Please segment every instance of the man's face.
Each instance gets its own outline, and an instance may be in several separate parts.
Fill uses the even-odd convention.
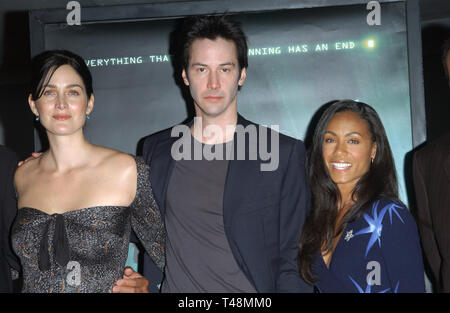
[[[237,112],[236,103],[236,98],[238,90],[238,86],[242,86],[246,76],[246,72],[243,68],[240,73],[235,43],[219,37],[214,40],[206,39],[196,39],[192,44],[190,48],[190,55],[188,68],[182,71],[182,75],[184,82],[190,89],[191,95],[194,101],[197,116],[219,117],[233,111]]]

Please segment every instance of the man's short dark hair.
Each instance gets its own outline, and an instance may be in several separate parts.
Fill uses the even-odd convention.
[[[227,15],[222,15],[218,16],[199,16],[187,18],[183,26],[184,32],[184,41],[182,55],[183,68],[188,70],[190,48],[193,42],[197,39],[207,39],[214,40],[219,37],[234,42],[236,47],[238,63],[239,63],[239,71],[248,67],[248,53],[247,40],[239,22],[232,20]]]
[[[449,54],[450,50],[450,38],[447,38],[444,42],[442,48],[442,61],[444,69],[445,74],[447,79],[448,82],[449,80],[449,75],[447,66],[447,62],[446,62],[448,54]]]

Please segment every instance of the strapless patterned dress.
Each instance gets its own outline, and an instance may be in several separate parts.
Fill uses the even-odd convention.
[[[122,277],[128,253],[130,231],[133,229],[147,252],[158,267],[163,270],[165,259],[164,252],[165,232],[159,209],[154,199],[149,179],[149,168],[139,156],[136,160],[137,168],[137,189],[135,198],[130,206],[102,206],[92,207],[50,215],[34,208],[26,207],[19,209],[12,230],[12,242],[14,250],[21,261],[23,281],[22,292],[53,293],[70,293],[74,292],[97,293],[111,292],[116,281]]]

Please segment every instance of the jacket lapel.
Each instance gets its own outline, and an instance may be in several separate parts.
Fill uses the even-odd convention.
[[[248,187],[247,178],[252,176],[249,172],[250,168],[248,161],[237,160],[237,135],[235,131],[233,142],[233,158],[229,161],[223,199],[223,205],[224,223],[225,227],[230,226],[233,217],[243,200],[244,199],[245,191]],[[237,125],[241,125],[245,128],[251,123],[246,120],[240,115],[238,115]],[[246,143],[245,148],[245,155],[248,155],[248,146]]]
[[[249,188],[247,178],[252,177],[254,172],[253,166],[259,166],[259,161],[245,161],[237,160],[237,135],[235,131],[234,135],[233,150],[234,157],[229,162],[223,200],[224,221],[225,227],[229,226],[234,215],[239,208],[246,194],[245,190]],[[164,216],[165,212],[167,189],[175,162],[171,154],[171,150],[172,146],[179,137],[168,137],[158,143],[151,161],[152,170],[150,176],[153,189],[154,195],[162,213]],[[248,121],[240,115],[238,115],[237,125],[242,125],[244,128],[253,123]],[[248,155],[248,143],[245,146],[245,155]],[[186,126],[191,126],[194,120],[191,120]]]
[[[162,216],[166,215],[165,214],[166,200],[167,189],[173,168],[175,164],[175,161],[172,157],[171,152],[171,148],[174,142],[180,138],[176,137],[170,137],[158,143],[151,161],[151,168],[150,179],[152,186],[154,195],[160,209]]]

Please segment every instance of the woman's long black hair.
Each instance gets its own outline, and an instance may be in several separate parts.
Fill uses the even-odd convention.
[[[298,262],[300,274],[305,281],[312,284],[316,281],[312,268],[314,256],[323,250],[330,251],[332,247],[334,238],[341,233],[348,223],[357,219],[368,209],[370,203],[381,198],[388,198],[398,201],[398,191],[397,180],[394,162],[385,130],[379,117],[375,110],[367,104],[350,100],[343,100],[332,104],[325,110],[318,123],[314,132],[311,146],[308,152],[308,175],[312,196],[312,209],[304,225],[299,245],[299,255]],[[344,216],[337,230],[336,223],[339,203],[341,199],[337,185],[332,181],[325,164],[322,151],[325,132],[330,121],[336,113],[350,111],[355,113],[366,122],[373,141],[377,144],[376,154],[368,172],[360,178],[353,191],[352,198],[355,202]]]

